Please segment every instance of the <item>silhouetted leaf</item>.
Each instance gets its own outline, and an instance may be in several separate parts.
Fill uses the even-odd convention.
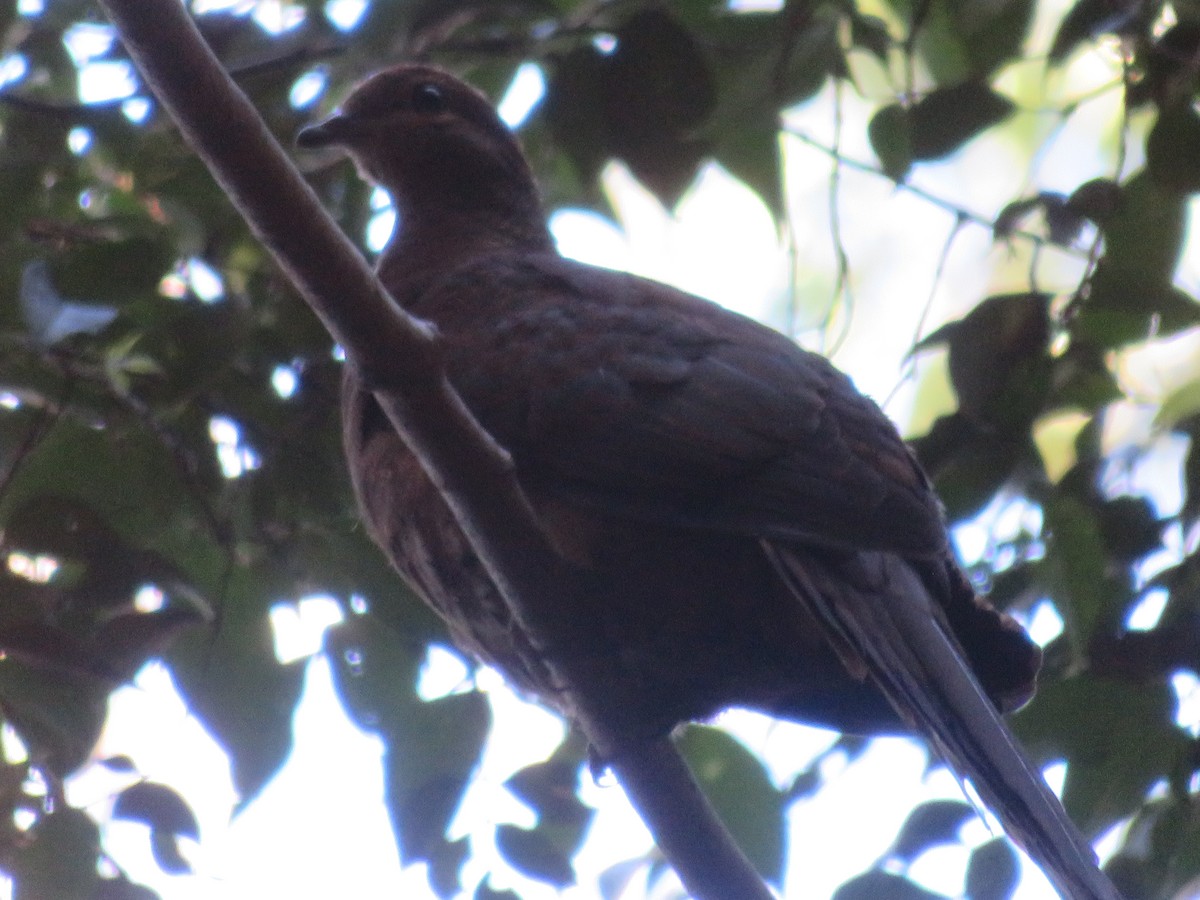
[[[844,883],[834,894],[832,900],[880,900],[885,897],[891,900],[946,900],[943,896],[926,890],[903,877],[879,870],[872,870]]]
[[[402,859],[406,862],[425,860],[444,841],[443,835],[461,800],[463,792],[478,761],[490,727],[490,708],[485,698],[476,691],[448,696],[429,702],[417,702],[405,707],[403,721],[383,719],[389,730],[385,732],[385,785],[387,806]]]
[[[1021,872],[1019,860],[1011,845],[1004,838],[995,838],[976,848],[971,854],[967,869],[965,895],[968,900],[1009,900],[1019,884]]]
[[[491,887],[487,881],[483,881],[477,887],[473,895],[472,900],[521,900],[520,896],[514,892],[509,890],[497,890]]]
[[[142,782],[125,789],[117,796],[112,813],[113,817],[141,822],[153,829],[197,840],[199,839],[199,827],[193,811],[175,790],[165,785],[149,782]]]
[[[694,774],[721,819],[745,854],[763,877],[775,884],[781,883],[784,861],[784,797],[771,783],[762,764],[737,741],[720,730],[692,725],[684,731],[678,742]]]
[[[1158,118],[1147,139],[1147,171],[1156,182],[1169,190],[1184,193],[1200,192],[1200,165],[1196,165],[1200,157],[1200,115],[1189,105],[1180,104],[1161,111]]]
[[[1104,33],[1118,31],[1135,19],[1141,4],[1133,0],[1078,0],[1061,22],[1048,56],[1051,63],[1060,63],[1082,42]]]
[[[131,882],[124,876],[115,878],[103,879],[99,881],[89,900],[160,900],[160,895],[145,886]]]
[[[885,173],[897,182],[903,181],[912,165],[913,155],[910,112],[897,104],[893,104],[877,111],[871,119],[867,135]]]
[[[10,871],[14,878],[13,900],[89,900],[99,881],[96,869],[99,850],[99,833],[96,825],[84,812],[69,808],[63,808],[42,817],[30,833],[28,843],[16,848]]]
[[[1069,814],[1086,836],[1094,837],[1139,806],[1150,786],[1168,775],[1190,742],[1173,723],[1175,700],[1167,684],[1130,684],[1086,675],[1042,685],[1034,701],[1012,719],[1018,735],[1037,760],[1070,759],[1062,799]]]
[[[558,888],[574,883],[575,874],[569,858],[537,830],[525,830],[512,825],[502,825],[497,828],[496,837],[497,847],[508,863],[526,875],[546,881]]]
[[[965,822],[975,817],[975,810],[965,802],[953,800],[940,800],[923,803],[909,814],[889,851],[890,855],[908,864],[933,846],[957,841],[959,832]]]
[[[1015,109],[1012,101],[996,93],[984,83],[967,82],[956,86],[938,89],[922,98],[909,111],[909,126],[913,159],[928,160],[941,158],[952,153],[981,132],[1009,117]]]

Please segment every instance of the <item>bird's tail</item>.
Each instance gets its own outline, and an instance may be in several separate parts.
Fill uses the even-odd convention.
[[[852,675],[872,678],[904,721],[922,735],[960,778],[968,779],[1008,833],[1041,867],[1064,898],[1071,900],[1120,900],[1120,894],[1098,867],[1093,850],[1069,818],[980,686],[933,598],[911,565],[893,554],[871,551],[843,557],[834,564],[798,548],[764,541],[764,548],[793,593],[813,612]]]

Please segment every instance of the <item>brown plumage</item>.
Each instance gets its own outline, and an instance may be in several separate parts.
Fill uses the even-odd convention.
[[[612,710],[616,726],[631,737],[654,735],[736,704],[861,734],[915,728],[977,789],[1063,889],[1088,888],[1071,896],[1116,897],[1092,863],[1089,850],[996,716],[1031,697],[1040,653],[1016,624],[977,598],[950,553],[940,507],[922,471],[888,419],[827,361],[749,319],[664,285],[563,259],[554,250],[531,174],[513,137],[481,95],[440,70],[407,64],[376,75],[355,90],[335,117],[300,134],[301,146],[341,145],[367,177],[391,191],[401,222],[379,265],[381,279],[405,310],[438,326],[450,380],[480,422],[512,455],[519,479],[554,549],[590,574],[589,608],[570,611],[588,626],[591,643],[572,652],[602,654],[639,687],[640,705]],[[440,497],[349,362],[342,401],[346,451],[365,523],[401,573],[441,615],[463,649],[500,668],[515,685],[571,716],[570,700],[555,688]]]

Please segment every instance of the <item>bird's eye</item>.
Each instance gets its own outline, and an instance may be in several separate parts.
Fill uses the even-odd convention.
[[[412,98],[412,107],[414,111],[423,114],[432,114],[440,112],[445,109],[445,100],[441,91],[436,85],[426,83],[416,85],[413,91]]]

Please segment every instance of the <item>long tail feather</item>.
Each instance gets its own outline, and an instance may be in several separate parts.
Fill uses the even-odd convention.
[[[1062,895],[1070,900],[1120,900],[1120,894],[1098,867],[1091,847],[1069,818],[977,682],[929,593],[912,567],[898,556],[877,552],[863,552],[833,564],[801,549],[763,542],[768,555],[799,600],[807,605],[827,630],[827,636],[852,673],[870,675],[902,718],[924,737],[959,777],[968,779],[1011,837],[1039,864]]]

